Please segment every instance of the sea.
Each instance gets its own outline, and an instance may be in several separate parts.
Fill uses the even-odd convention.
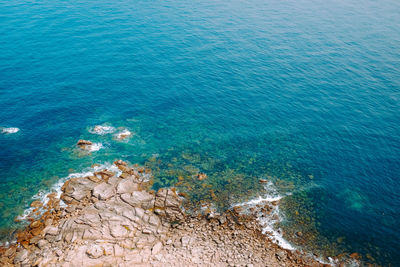
[[[203,207],[207,205],[221,212],[241,203],[255,203],[259,199],[272,199],[280,203],[273,224],[267,224],[271,231],[278,231],[281,242],[327,261],[330,257],[350,255],[365,264],[400,267],[400,2],[393,0],[212,0],[153,0],[72,0],[1,0],[0,8],[0,240],[12,243],[14,233],[25,224],[13,219],[24,218],[32,201],[43,198],[70,177],[93,171],[96,166],[111,166],[115,159],[141,164],[152,170],[155,188],[176,186],[194,206]],[[93,141],[92,151],[82,151],[75,145],[79,139]],[[208,177],[201,181],[195,177],[202,172]],[[118,138],[120,133],[128,133],[125,139]]]

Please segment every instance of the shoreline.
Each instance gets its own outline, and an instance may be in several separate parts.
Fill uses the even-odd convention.
[[[98,167],[96,172],[83,175],[79,177],[69,177],[61,187],[62,193],[49,193],[47,202],[34,201],[30,216],[26,216],[31,224],[17,234],[17,243],[0,248],[0,263],[4,266],[90,266],[98,264],[102,266],[128,266],[133,264],[147,266],[157,265],[170,266],[174,265],[183,266],[267,266],[326,266],[327,264],[316,260],[314,256],[281,247],[273,242],[270,236],[266,235],[256,215],[242,213],[240,208],[236,207],[221,214],[212,213],[206,214],[184,214],[182,207],[183,197],[173,189],[160,189],[156,192],[152,191],[150,176],[143,167],[131,166],[122,161],[115,161],[113,171]]]

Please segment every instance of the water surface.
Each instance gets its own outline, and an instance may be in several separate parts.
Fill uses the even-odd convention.
[[[208,173],[207,190],[213,190],[219,208],[223,209],[260,193],[259,178],[272,179],[282,194],[291,193],[282,203],[286,220],[282,223],[286,237],[295,245],[305,245],[310,250],[320,254],[321,247],[328,255],[357,252],[367,261],[394,266],[400,262],[400,183],[398,177],[400,170],[400,53],[400,5],[398,1],[301,1],[208,1],[105,1],[0,1],[0,127],[20,127],[18,134],[0,134],[0,199],[1,237],[6,238],[15,226],[14,217],[22,213],[37,192],[48,189],[61,178],[97,163],[111,162],[118,158],[151,166],[156,176],[154,187],[177,184],[179,175],[188,180],[197,171]],[[125,142],[116,141],[111,135],[93,135],[88,131],[97,123],[127,128],[135,134]],[[104,148],[89,155],[78,152],[75,148],[76,141],[83,138],[103,143]],[[201,185],[192,181],[190,194],[199,201],[210,196]],[[303,240],[294,235],[295,230],[307,233]]]

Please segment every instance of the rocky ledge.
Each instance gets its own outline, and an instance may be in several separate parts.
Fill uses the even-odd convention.
[[[0,266],[7,266],[322,266],[319,262],[298,252],[284,250],[268,240],[266,236],[262,234],[254,217],[241,215],[233,210],[221,215],[196,216],[184,214],[182,210],[182,199],[173,188],[167,189],[160,189],[156,192],[150,190],[149,175],[145,173],[143,168],[128,166],[124,161],[116,161],[114,164],[123,172],[119,176],[108,170],[97,172],[93,176],[69,179],[63,186],[60,199],[55,194],[50,194],[48,202],[44,206],[37,201],[33,203],[35,219],[31,218],[31,223],[26,229],[17,234],[17,243],[0,249]],[[60,207],[60,201],[67,205]]]

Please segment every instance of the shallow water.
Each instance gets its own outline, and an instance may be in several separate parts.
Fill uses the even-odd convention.
[[[17,1],[0,1],[0,106],[0,127],[18,127],[21,131],[14,133],[0,133],[0,208],[1,236],[7,238],[11,228],[15,228],[14,217],[23,213],[34,195],[41,190],[47,190],[61,178],[97,163],[111,162],[118,158],[151,166],[156,177],[154,187],[177,184],[182,175],[181,191],[186,189],[194,201],[211,200],[221,209],[261,194],[263,189],[258,183],[259,178],[271,179],[282,194],[292,193],[282,200],[284,236],[295,245],[305,245],[314,252],[323,247],[329,256],[343,251],[361,253],[366,261],[396,266],[400,260],[400,183],[398,177],[400,169],[400,71],[400,5],[398,1],[235,1],[81,1]],[[80,138],[103,144],[100,150],[87,154],[76,150],[75,145]],[[91,133],[95,125],[114,126],[116,132],[102,135]],[[113,135],[127,128],[133,135],[124,141],[118,141]],[[208,174],[205,187],[191,176],[198,171]],[[293,235],[295,231],[303,231],[303,239]]]

